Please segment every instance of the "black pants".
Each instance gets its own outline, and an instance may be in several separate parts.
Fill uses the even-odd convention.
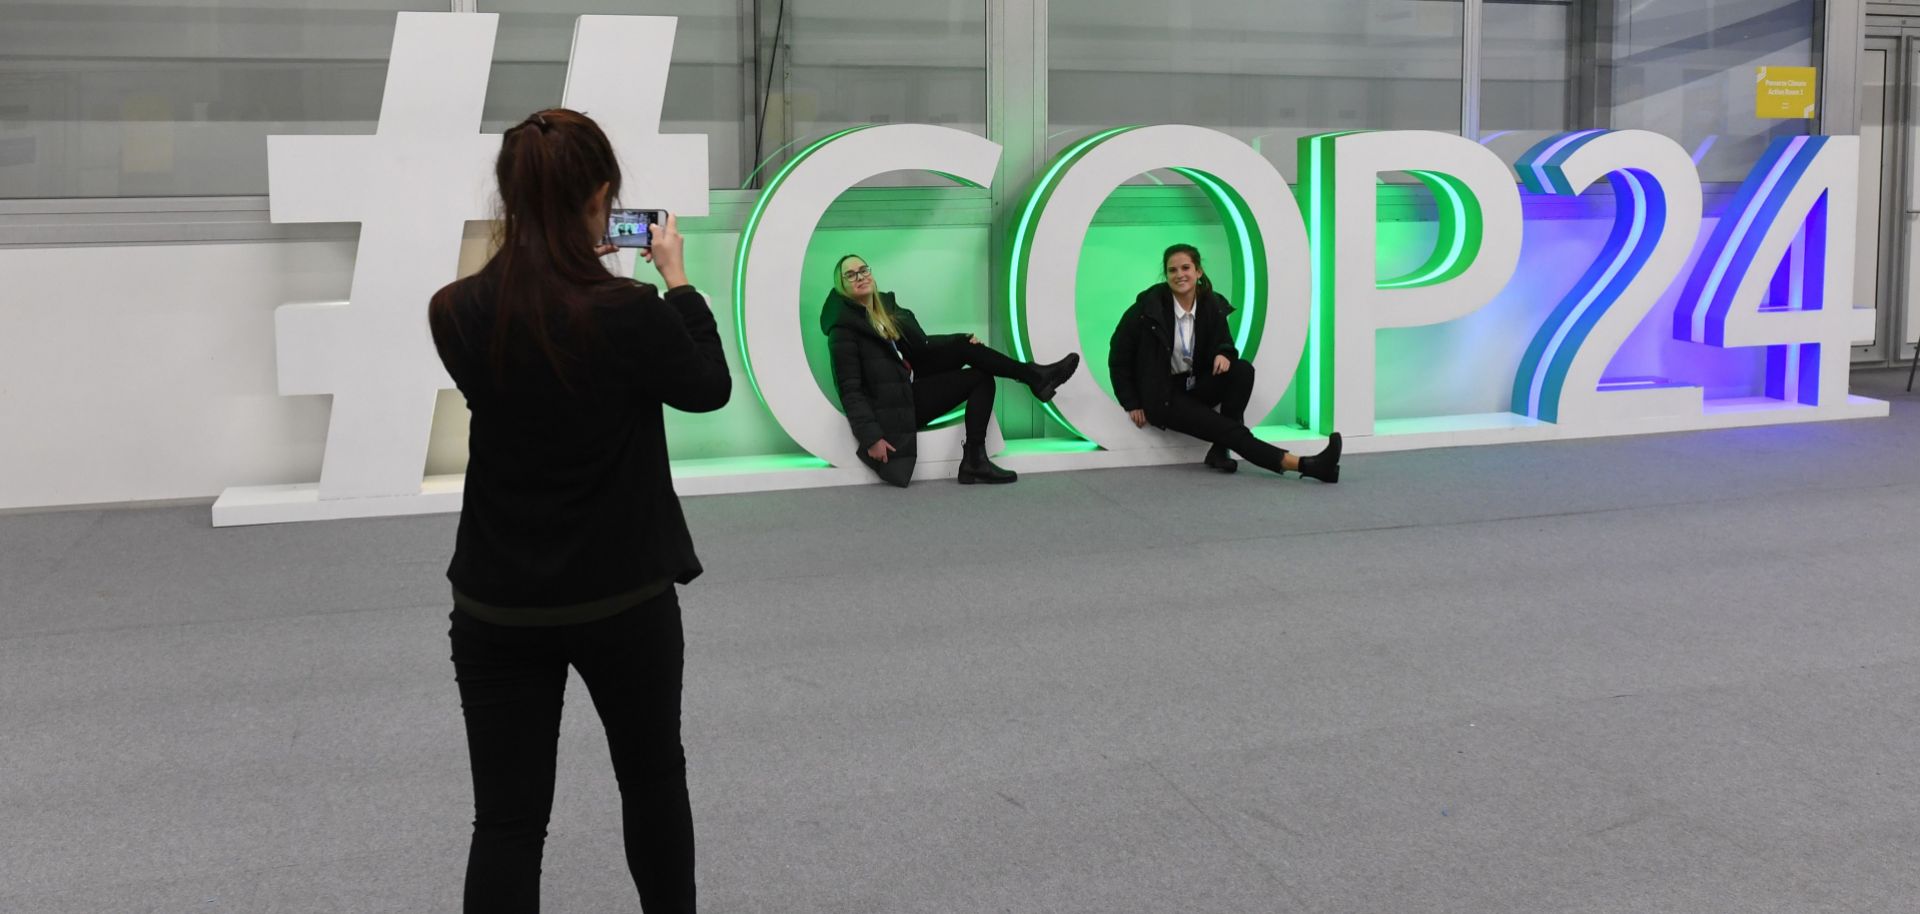
[[[627,861],[646,914],[672,914],[695,911],[693,830],[679,725],[684,647],[680,608],[671,590],[608,619],[570,626],[510,627],[486,623],[457,608],[452,613],[452,653],[468,737],[475,798],[474,829],[465,884],[465,912],[537,912],[542,854],[553,801],[557,745],[568,665],[579,671],[605,728],[620,793]]]
[[[1254,380],[1254,367],[1235,358],[1226,374],[1213,375],[1211,364],[1195,364],[1195,385],[1191,390],[1185,389],[1185,376],[1172,376],[1169,400],[1165,407],[1149,412],[1148,420],[1166,429],[1190,435],[1234,451],[1256,465],[1277,473],[1282,471],[1282,459],[1286,451],[1256,438],[1245,424],[1245,410],[1250,399]]]
[[[967,442],[984,444],[987,426],[990,419],[995,390],[993,378],[1000,377],[1031,384],[1038,376],[1035,365],[1020,362],[983,344],[963,343],[937,347],[915,356],[915,378],[912,384],[917,425],[924,427],[962,403],[966,403],[965,424]]]

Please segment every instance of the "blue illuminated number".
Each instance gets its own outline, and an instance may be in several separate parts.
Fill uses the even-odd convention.
[[[1847,398],[1848,349],[1853,339],[1871,334],[1873,311],[1852,308],[1852,238],[1857,200],[1858,137],[1801,136],[1774,140],[1738,191],[1697,262],[1674,314],[1673,335],[1675,339],[1723,348],[1766,347],[1765,399],[1801,406],[1836,406]]]
[[[1549,315],[1527,347],[1513,381],[1511,408],[1516,413],[1550,423],[1599,422],[1698,412],[1702,397],[1699,388],[1672,385],[1663,379],[1607,379],[1602,377],[1618,350],[1681,271],[1698,232],[1701,214],[1700,185],[1691,158],[1670,139],[1643,131],[1590,130],[1556,135],[1532,147],[1515,166],[1530,193],[1576,197],[1604,176],[1616,202],[1614,224],[1600,254]]]

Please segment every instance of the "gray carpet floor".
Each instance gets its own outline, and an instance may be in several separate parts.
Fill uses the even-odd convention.
[[[685,504],[708,574],[682,592],[689,645],[685,709],[703,910],[714,912],[1513,912],[1892,912],[1920,910],[1920,403],[1900,390],[1905,373],[1858,374],[1855,391],[1896,400],[1890,420],[1354,457],[1340,486],[1182,466],[1042,475],[990,490],[942,483],[697,498]],[[0,909],[14,913],[457,911],[471,797],[446,638],[452,516],[211,530],[205,505],[0,516]],[[577,681],[570,687],[545,885],[547,912],[638,911],[621,852],[616,791],[597,720]]]

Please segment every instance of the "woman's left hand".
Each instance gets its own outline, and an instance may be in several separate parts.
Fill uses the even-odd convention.
[[[1213,365],[1213,374],[1217,376],[1227,373],[1231,367],[1231,361],[1226,355],[1216,355]]]
[[[976,336],[969,334],[966,340],[968,344],[974,345],[978,345],[979,341]]]
[[[611,244],[600,244],[595,247],[594,252],[596,257],[602,257],[615,253],[620,249],[616,246]]]

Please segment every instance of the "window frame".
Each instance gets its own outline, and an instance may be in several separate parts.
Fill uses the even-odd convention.
[[[880,204],[830,216],[836,224],[867,225],[901,222],[1000,226],[997,217],[1044,166],[1047,131],[1047,0],[984,0],[986,20],[985,65],[987,135],[1004,148],[1001,169],[991,190],[957,187],[870,188],[855,191],[862,201]],[[270,222],[266,195],[0,199],[0,247],[243,242],[344,239],[358,236],[355,224],[279,224]],[[1864,0],[1825,0],[1823,21],[1815,24],[1823,71],[1819,134],[1850,133],[1858,129],[1857,102],[1849,89],[1856,80]],[[1516,0],[1461,0],[1464,23],[1462,35],[1461,134],[1479,136],[1481,27],[1485,5]],[[740,0],[743,42],[752,47],[742,65],[749,75],[742,135],[753,135],[764,78],[758,23],[765,0]],[[687,221],[688,231],[738,231],[759,190],[711,189],[712,214]],[[484,12],[485,0],[448,0],[449,12]]]

